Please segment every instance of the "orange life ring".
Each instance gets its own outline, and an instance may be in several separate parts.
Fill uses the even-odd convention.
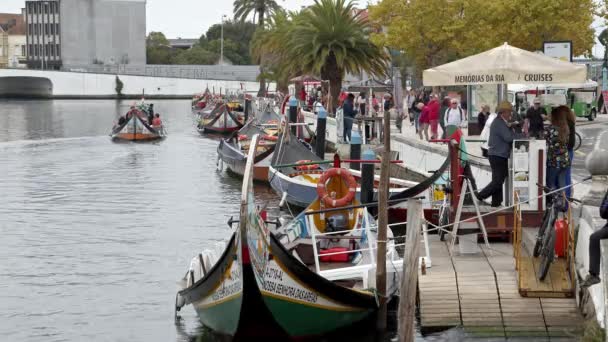
[[[340,168],[331,168],[322,174],[317,184],[317,193],[321,201],[322,201],[329,207],[341,207],[345,206],[349,203],[354,199],[357,186],[357,184],[353,176],[348,170]],[[343,197],[338,199],[334,199],[327,193],[326,184],[327,180],[335,176],[339,176],[346,182],[349,189],[348,193]]]
[[[305,165],[302,165],[296,166],[296,169],[299,170],[315,170],[319,168],[319,164],[309,164]],[[301,164],[308,163],[312,162],[312,160],[300,160],[295,163],[297,164]]]
[[[263,140],[272,141],[276,141],[278,140],[278,136],[264,135],[262,137]]]

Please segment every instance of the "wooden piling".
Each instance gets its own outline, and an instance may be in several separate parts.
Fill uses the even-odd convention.
[[[418,276],[418,260],[420,244],[420,230],[422,222],[422,204],[420,200],[409,199],[407,206],[408,210],[407,215],[407,229],[405,251],[403,262],[402,281],[400,292],[400,299],[398,313],[398,342],[413,342],[415,335],[415,325],[416,299]]]
[[[379,300],[379,310],[377,322],[377,329],[380,333],[386,330],[387,318],[387,304],[386,281],[386,246],[388,223],[388,207],[390,159],[390,115],[388,111],[384,112],[384,148],[382,153],[381,164],[380,179],[378,193],[378,224],[377,247],[377,251],[376,288]]]

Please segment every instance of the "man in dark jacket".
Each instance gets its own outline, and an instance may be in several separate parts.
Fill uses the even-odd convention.
[[[600,276],[599,278],[601,256],[600,241],[608,238],[608,223],[600,229],[591,234],[589,241],[589,274],[585,280],[581,283],[581,287],[585,288],[600,282]],[[607,190],[600,207],[600,216],[604,219],[608,220],[608,192]]]
[[[535,98],[533,107],[529,108],[526,114],[526,120],[528,124],[528,128],[529,136],[539,139],[543,137],[544,131],[544,119],[547,115],[545,108],[541,107],[541,102],[539,98]]]
[[[508,173],[508,160],[510,156],[511,148],[513,141],[517,136],[509,124],[512,114],[512,105],[508,102],[502,102],[497,109],[498,117],[492,122],[490,127],[488,157],[492,173],[492,180],[485,188],[478,192],[476,190],[475,195],[480,201],[492,196],[491,207],[498,207],[502,204],[503,198],[503,185]]]
[[[342,107],[343,111],[343,128],[344,126],[343,135],[344,139],[350,142],[351,138],[351,133],[354,120],[356,115],[354,101],[354,95],[351,93],[349,93]]]

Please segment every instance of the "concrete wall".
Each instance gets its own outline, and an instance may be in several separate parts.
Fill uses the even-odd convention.
[[[98,61],[109,64],[115,63],[145,65],[146,61],[145,43],[146,31],[146,13],[145,0],[61,0],[61,48],[63,65],[68,67],[72,65],[86,65]]]
[[[190,98],[193,94],[203,92],[207,86],[211,89],[215,88],[216,92],[236,91],[240,89],[250,92],[257,92],[260,83],[253,82],[202,80],[156,77],[118,75],[124,86],[122,93],[126,95],[141,96],[143,90],[148,97],[173,97]],[[51,71],[15,69],[0,69],[0,89],[8,77],[31,77],[51,80],[52,88],[52,97],[74,97],[78,98],[97,97],[116,97],[116,75]]]

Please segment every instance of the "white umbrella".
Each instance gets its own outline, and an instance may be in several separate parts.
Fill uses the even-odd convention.
[[[459,60],[433,68],[425,70],[423,74],[423,82],[425,86],[471,85],[482,84],[544,84],[585,83],[587,76],[586,66],[574,64],[540,54],[513,47],[506,43],[501,46],[482,53]]]

